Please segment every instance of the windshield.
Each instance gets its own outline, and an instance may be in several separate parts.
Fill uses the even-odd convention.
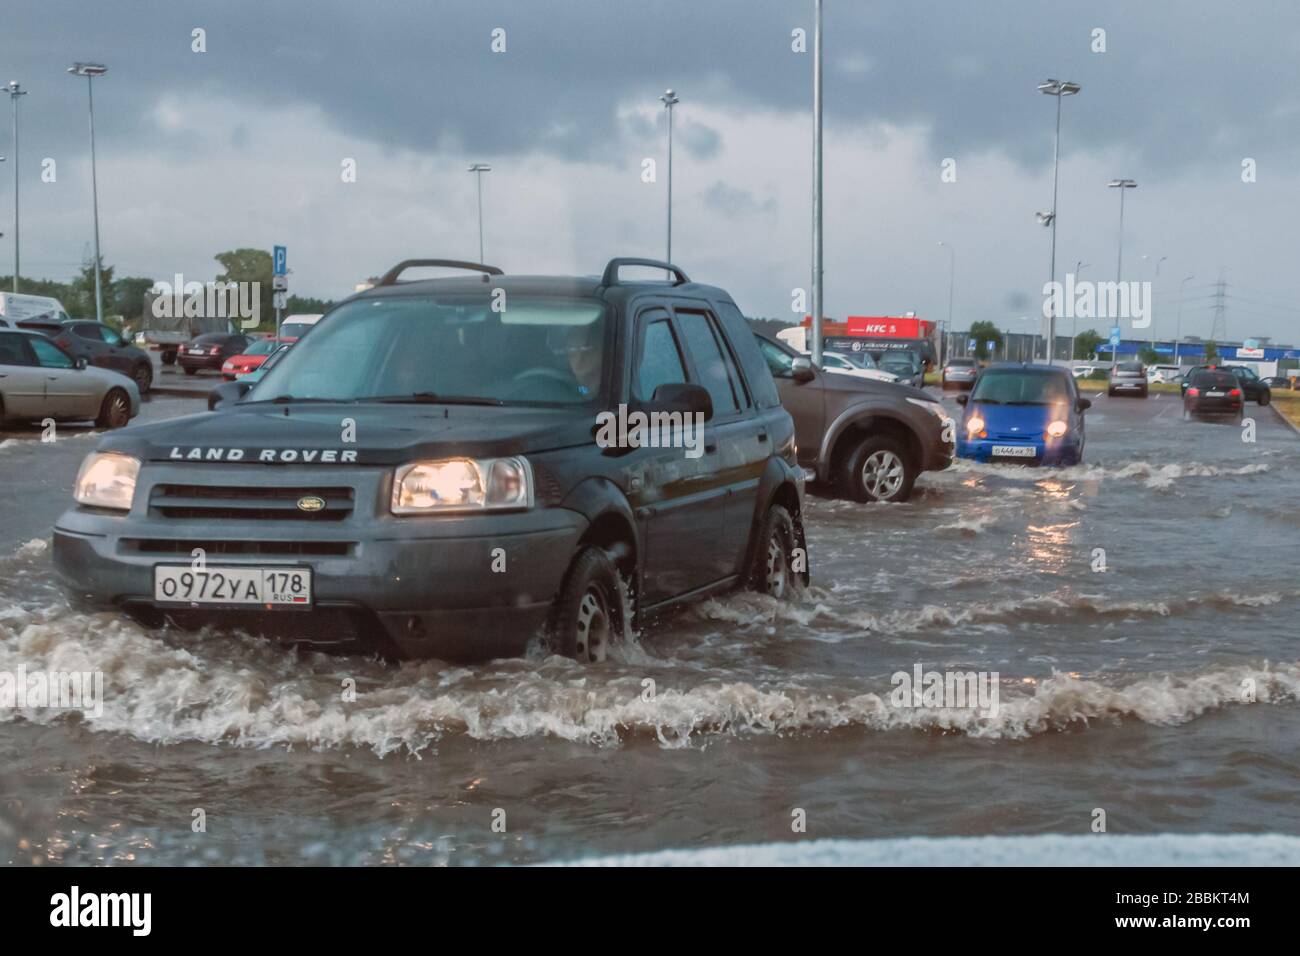
[[[875,369],[878,367],[876,362],[869,353],[860,352],[835,353],[847,362],[856,367],[862,369]]]
[[[986,369],[978,378],[970,401],[992,404],[1021,405],[1061,405],[1069,403],[1070,398],[1065,376],[1059,373],[1026,369]]]
[[[269,355],[279,346],[278,342],[272,339],[260,339],[253,342],[246,348],[242,354],[246,355],[259,356]]]
[[[909,374],[919,369],[919,361],[912,353],[892,353],[884,355],[881,359],[881,367],[888,371],[902,370]]]
[[[419,401],[465,401],[492,404],[578,404],[598,399],[604,379],[605,307],[597,300],[511,295],[504,309],[496,312],[487,289],[481,296],[364,298],[341,306],[282,358],[257,385],[248,400]]]

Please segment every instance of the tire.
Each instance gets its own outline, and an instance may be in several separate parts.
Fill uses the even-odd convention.
[[[754,540],[753,557],[744,583],[747,589],[781,600],[789,599],[798,591],[803,579],[803,574],[795,569],[795,550],[798,544],[794,523],[788,511],[781,505],[771,505]]]
[[[618,569],[608,552],[598,547],[586,547],[574,558],[551,609],[547,627],[547,635],[552,651],[585,663],[597,663],[606,660],[612,641],[622,638],[624,617]]]
[[[1140,396],[1145,400],[1148,396],[1149,392],[1149,388],[1143,387],[1140,392]]]
[[[177,353],[173,351],[165,351],[161,353],[161,358],[162,364],[169,366],[175,364],[177,357]]]
[[[1258,399],[1258,405],[1262,407],[1270,405],[1271,397],[1271,392],[1262,392]]]
[[[194,376],[197,372],[197,368],[193,367],[183,367],[184,375],[190,376]]]
[[[901,442],[891,436],[877,435],[867,437],[844,460],[837,478],[839,495],[860,502],[901,502],[909,499],[918,471]]]
[[[95,421],[97,427],[107,429],[114,429],[126,426],[130,420],[130,401],[125,391],[120,388],[112,388],[105,396],[102,402],[99,415]]]
[[[142,396],[149,393],[152,383],[152,366],[148,363],[139,363],[133,371],[132,378],[136,382],[138,390]]]
[[[1116,393],[1114,389],[1108,388],[1107,393],[1108,397],[1115,397]]]

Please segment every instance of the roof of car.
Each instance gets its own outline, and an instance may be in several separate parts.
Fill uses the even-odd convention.
[[[467,295],[482,293],[484,289],[502,288],[508,296],[512,293],[551,296],[595,297],[614,302],[625,301],[633,296],[653,292],[668,296],[693,295],[705,298],[730,297],[720,288],[695,282],[673,283],[662,280],[633,281],[623,280],[607,286],[595,276],[511,275],[477,275],[430,278],[375,286],[357,293],[345,301],[394,296],[411,296],[435,294]]]

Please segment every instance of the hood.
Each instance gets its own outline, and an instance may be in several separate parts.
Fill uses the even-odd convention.
[[[841,392],[857,392],[862,394],[863,398],[875,398],[895,400],[901,400],[909,397],[927,401],[936,402],[935,397],[921,389],[907,384],[886,382],[853,375],[836,375],[824,372],[818,379],[826,391]]]
[[[336,403],[272,405],[256,403],[136,427],[104,437],[98,446],[101,451],[119,451],[149,461],[308,464],[397,465],[414,459],[456,456],[489,457],[528,453],[594,443],[595,412],[585,409]]]

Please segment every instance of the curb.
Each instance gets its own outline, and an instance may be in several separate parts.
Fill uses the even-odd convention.
[[[1270,402],[1268,406],[1274,413],[1277,417],[1279,421],[1289,428],[1298,437],[1300,437],[1300,427],[1291,421],[1279,411],[1274,403]]]

